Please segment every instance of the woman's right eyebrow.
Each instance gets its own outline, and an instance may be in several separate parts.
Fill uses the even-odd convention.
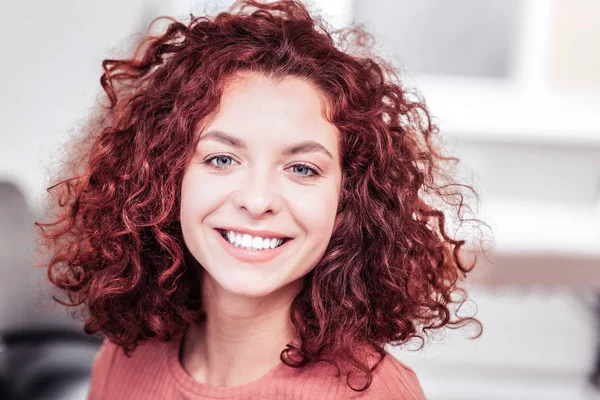
[[[287,146],[282,153],[287,156],[303,153],[322,152],[332,159],[334,158],[331,152],[323,145],[315,141],[309,140],[297,143]],[[200,136],[198,142],[205,140],[213,140],[228,145],[242,149],[247,151],[248,147],[242,140],[220,130],[211,130]]]
[[[212,140],[243,149],[247,151],[247,146],[244,142],[237,138],[225,132],[218,130],[211,130],[200,136],[198,142],[205,140]]]

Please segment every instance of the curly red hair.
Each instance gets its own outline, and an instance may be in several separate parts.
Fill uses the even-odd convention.
[[[326,25],[295,0],[264,4],[244,0],[214,17],[192,17],[188,25],[172,19],[164,34],[144,38],[130,59],[104,60],[101,84],[111,104],[98,108],[80,136],[69,144],[69,155],[48,192],[52,222],[37,223],[49,279],[69,300],[53,299],[67,306],[83,305],[86,312],[85,333],[101,333],[129,352],[148,339],[167,340],[183,336],[192,323],[202,317],[200,266],[186,248],[178,218],[182,177],[195,149],[199,123],[215,113],[228,77],[241,70],[263,73],[275,79],[291,75],[308,80],[327,97],[330,121],[339,129],[342,170],[342,190],[333,233],[323,259],[305,276],[303,287],[293,301],[291,317],[301,340],[301,346],[288,345],[280,357],[288,366],[299,367],[318,360],[347,362],[366,374],[369,387],[373,371],[385,355],[384,344],[404,344],[414,337],[423,339],[428,330],[480,322],[472,317],[459,317],[453,307],[465,303],[465,292],[457,284],[476,263],[465,264],[460,251],[466,241],[450,238],[443,208],[435,205],[435,198],[442,199],[441,205],[450,205],[463,222],[463,188],[474,194],[472,187],[453,182],[444,165],[457,159],[444,156],[435,140],[437,130],[423,101],[402,86],[393,66],[370,53],[372,38],[360,25],[329,33]],[[381,356],[372,368],[355,351],[364,344]]]

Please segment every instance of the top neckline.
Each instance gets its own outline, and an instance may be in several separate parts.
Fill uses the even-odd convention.
[[[195,380],[183,367],[179,358],[182,345],[183,345],[183,338],[173,340],[168,344],[167,357],[167,363],[172,374],[178,383],[187,390],[199,395],[218,398],[222,398],[236,394],[247,394],[264,385],[269,381],[282,374],[286,368],[290,368],[280,360],[279,364],[254,381],[239,385],[228,387],[219,387],[215,386]]]

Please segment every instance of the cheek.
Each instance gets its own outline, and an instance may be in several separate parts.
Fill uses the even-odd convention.
[[[337,191],[333,188],[324,188],[321,190],[317,190],[310,192],[305,191],[302,195],[294,196],[290,201],[290,205],[299,223],[304,227],[308,234],[325,238],[328,240],[332,231],[337,209],[338,199]]]
[[[193,181],[193,175],[194,175],[192,171],[187,171],[183,178],[181,190],[181,196],[180,215],[182,224],[187,223],[189,217],[194,214],[198,207],[197,200],[202,198],[196,194],[197,190],[192,183]]]
[[[200,175],[196,169],[191,168],[183,178],[181,192],[181,201],[180,216],[182,225],[188,225],[200,222],[205,215],[207,215],[217,202],[219,194],[216,190],[211,190],[208,188],[212,185],[206,183],[206,178]]]

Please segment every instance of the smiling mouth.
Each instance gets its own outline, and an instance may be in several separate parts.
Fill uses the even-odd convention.
[[[278,238],[270,239],[271,241],[276,240],[276,242],[271,242],[276,246],[274,247],[260,248],[246,247],[239,244],[232,243],[229,239],[227,235],[227,231],[219,228],[214,228],[219,232],[223,239],[233,246],[235,246],[241,249],[251,250],[258,251],[265,251],[277,249],[293,239],[288,237],[284,238]]]

